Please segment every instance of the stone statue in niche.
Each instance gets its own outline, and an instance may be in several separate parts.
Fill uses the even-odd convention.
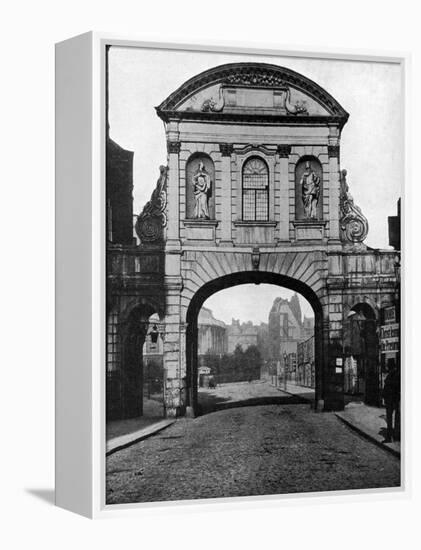
[[[208,201],[211,189],[211,178],[204,165],[203,162],[199,162],[198,168],[192,178],[192,182],[194,191],[195,202],[194,215],[193,217],[197,219],[210,219]]]
[[[302,191],[302,199],[306,218],[313,219],[317,219],[317,209],[320,193],[320,178],[313,170],[309,161],[307,161],[305,170],[302,176],[300,183]]]

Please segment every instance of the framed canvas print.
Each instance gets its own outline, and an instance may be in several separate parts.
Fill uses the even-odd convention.
[[[57,504],[91,517],[145,505],[306,496],[402,492],[405,488],[403,441],[405,430],[405,365],[401,339],[401,205],[404,181],[405,57],[363,56],[217,46],[147,43],[89,33],[56,45],[57,179]]]

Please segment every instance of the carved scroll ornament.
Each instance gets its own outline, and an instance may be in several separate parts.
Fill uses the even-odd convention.
[[[283,96],[283,107],[288,114],[299,115],[299,114],[308,115],[308,110],[305,101],[296,101],[294,105],[291,102],[291,92],[290,88],[287,88]]]
[[[160,176],[157,182],[156,187],[152,194],[151,199],[144,207],[136,222],[135,227],[136,232],[139,238],[142,243],[150,243],[162,239],[163,235],[163,229],[167,223],[167,218],[165,213],[165,209],[167,202],[167,195],[166,191],[168,167],[160,166]]]
[[[218,95],[217,100],[213,97],[207,99],[203,102],[201,107],[201,111],[206,112],[212,111],[213,112],[219,112],[223,110],[225,102],[223,92],[222,86],[219,86]]]
[[[347,172],[346,170],[342,170],[340,180],[341,185],[340,198],[340,206],[341,216],[340,223],[342,236],[342,240],[355,244],[356,243],[362,243],[365,239],[368,233],[369,226],[367,220],[358,206],[354,204],[354,200],[349,191],[349,187],[346,180]]]

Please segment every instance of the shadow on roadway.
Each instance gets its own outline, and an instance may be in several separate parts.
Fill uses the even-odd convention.
[[[304,398],[299,395],[286,395],[272,396],[256,397],[238,400],[233,401],[231,398],[224,398],[213,394],[209,392],[201,392],[199,395],[198,410],[198,414],[202,415],[226,409],[262,405],[273,405],[271,404],[282,405],[309,404],[309,399]]]

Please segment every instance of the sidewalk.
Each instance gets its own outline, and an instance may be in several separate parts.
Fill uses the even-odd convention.
[[[154,420],[150,419],[144,419],[141,417],[138,419],[131,419],[137,423],[137,430],[134,423],[127,425],[127,421],[118,421],[110,423],[118,426],[113,426],[112,434],[117,433],[119,428],[121,435],[114,437],[109,437],[109,431],[107,435],[106,450],[107,456],[130,445],[145,439],[150,436],[159,432],[171,425],[175,422],[175,418],[169,419]]]
[[[337,417],[353,429],[394,454],[400,457],[401,451],[400,442],[384,443],[386,435],[386,413],[384,408],[369,406],[361,402],[351,402],[346,406],[344,411],[335,413]]]
[[[361,402],[351,402],[345,406],[344,411],[336,412],[336,416],[343,422],[356,431],[373,442],[399,457],[401,453],[400,442],[384,443],[386,435],[386,415],[385,408],[369,406]],[[314,390],[309,388],[287,383],[285,390],[283,384],[277,387],[277,390],[299,396],[310,401],[314,401]]]

